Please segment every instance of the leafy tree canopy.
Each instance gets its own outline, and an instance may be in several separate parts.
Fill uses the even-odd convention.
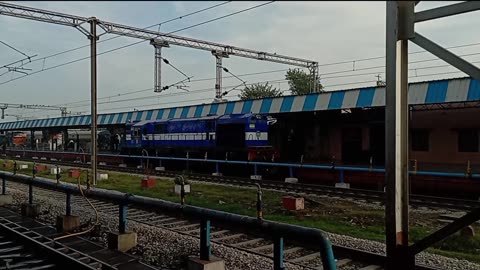
[[[311,74],[307,74],[305,71],[298,69],[289,69],[285,75],[285,79],[288,80],[289,85],[291,93],[295,95],[301,95],[311,93],[313,78]],[[319,79],[317,79],[317,86],[315,92],[322,92],[323,88],[321,84]]]
[[[254,84],[246,87],[242,90],[240,95],[239,96],[240,99],[243,100],[260,98],[271,97],[277,97],[282,95],[281,91],[278,89],[274,87],[267,82],[267,83],[263,84]]]

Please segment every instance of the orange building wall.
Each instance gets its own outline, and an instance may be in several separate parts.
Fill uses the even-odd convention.
[[[329,137],[329,142],[330,146],[329,151],[330,149],[330,155],[329,153],[330,158],[334,156],[337,161],[340,161],[342,158],[342,133],[341,128],[336,127],[334,128],[330,128],[328,133]]]
[[[429,111],[415,111],[410,121],[410,128],[425,128],[430,129],[430,146],[428,152],[410,151],[409,159],[416,159],[419,164],[419,169],[426,170],[430,168],[437,169],[441,166],[445,165],[445,169],[453,168],[465,170],[468,159],[473,166],[480,167],[480,152],[475,152],[471,153],[465,152],[458,152],[458,133],[456,129],[469,128],[478,128],[480,132],[480,117],[475,117],[475,115],[480,115],[480,108],[472,108],[470,109],[441,110]],[[330,157],[335,156],[336,160],[341,162],[342,156],[342,126],[329,128],[328,141],[330,145],[329,150]],[[358,124],[362,127],[362,150],[369,150],[370,146],[369,143],[370,139],[369,124]]]
[[[411,128],[430,128],[430,147],[428,152],[423,152],[411,151],[410,156],[411,159],[416,159],[422,162],[429,163],[466,165],[468,159],[473,165],[480,165],[480,152],[458,152],[458,133],[455,129],[468,128],[480,128],[480,118],[473,115],[480,115],[480,108],[471,109],[443,111],[429,111],[415,112],[411,124]]]

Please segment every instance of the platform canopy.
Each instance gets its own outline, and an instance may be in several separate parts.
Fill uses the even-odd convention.
[[[365,88],[334,91],[304,95],[290,96],[218,103],[192,105],[188,106],[103,114],[98,114],[98,125],[105,127],[111,125],[121,125],[131,122],[158,119],[184,118],[241,113],[261,113],[270,114],[347,109],[359,108],[380,107],[385,106],[385,87],[369,87]],[[454,79],[442,80],[413,83],[409,84],[409,105],[442,104],[464,102],[480,102],[480,80],[474,80],[470,78],[456,78]],[[51,118],[0,123],[0,131],[13,130],[23,130],[49,128],[88,128],[91,122],[91,115],[74,116]]]

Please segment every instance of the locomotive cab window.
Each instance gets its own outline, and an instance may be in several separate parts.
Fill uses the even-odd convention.
[[[165,128],[165,124],[157,124],[154,126],[155,132],[156,134],[160,134],[164,132]]]
[[[146,136],[147,136],[148,132],[147,128],[145,128],[147,127],[143,128],[143,135]]]
[[[139,129],[137,128],[134,129],[134,134],[132,134],[136,137],[140,136],[139,135]]]
[[[210,130],[209,131],[214,129],[214,121],[210,120],[205,122],[205,126],[206,130]]]
[[[462,130],[458,130],[458,152],[478,152],[479,150],[479,137],[478,130],[476,129],[460,129]]]

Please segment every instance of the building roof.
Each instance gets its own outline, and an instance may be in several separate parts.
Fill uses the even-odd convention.
[[[385,106],[385,87],[366,87],[366,88],[335,91],[294,96],[287,96],[249,100],[186,106],[139,111],[99,114],[97,122],[99,126],[125,124],[130,121],[141,121],[159,119],[173,119],[199,117],[210,115],[219,115],[245,113],[263,113],[267,114],[344,109],[375,107]],[[409,90],[408,101],[411,105],[477,101],[480,101],[480,80],[474,80],[470,78],[456,78],[446,80],[428,81],[409,84]],[[46,128],[61,127],[68,128],[89,127],[91,119],[91,115],[85,115],[9,122],[0,123],[0,130],[21,130],[37,128]]]

